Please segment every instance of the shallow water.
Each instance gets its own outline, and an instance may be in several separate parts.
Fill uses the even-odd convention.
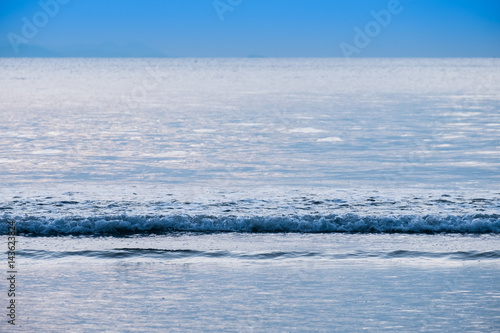
[[[149,331],[159,329],[170,331],[222,331],[257,332],[310,331],[320,332],[343,331],[493,331],[500,329],[500,257],[498,236],[431,235],[251,234],[190,234],[181,233],[165,236],[116,238],[72,237],[19,237],[20,250],[20,301],[19,328],[26,331],[41,327],[53,331],[61,331],[70,327],[72,331]]]

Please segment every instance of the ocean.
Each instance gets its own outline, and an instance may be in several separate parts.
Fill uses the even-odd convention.
[[[1,305],[4,311],[1,332],[157,332],[500,332],[500,59],[316,59],[218,58],[182,59],[0,58],[0,242],[3,252]]]

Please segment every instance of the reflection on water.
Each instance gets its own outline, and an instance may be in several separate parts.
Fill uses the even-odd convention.
[[[343,59],[274,60],[270,59],[181,59],[144,60],[50,59],[2,59],[0,68],[0,133],[0,180],[3,184],[40,182],[175,183],[219,186],[251,184],[373,186],[410,186],[420,184],[431,186],[473,186],[481,188],[498,185],[500,158],[499,148],[500,120],[500,69],[498,59],[410,60],[359,59],[347,62]],[[141,82],[150,75],[148,68],[155,70],[157,84],[144,90]],[[16,80],[20,75],[26,80]]]

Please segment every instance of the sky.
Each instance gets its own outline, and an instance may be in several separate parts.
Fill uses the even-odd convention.
[[[114,0],[0,0],[0,57],[54,56],[103,57],[482,57],[500,57],[500,0],[494,0]]]

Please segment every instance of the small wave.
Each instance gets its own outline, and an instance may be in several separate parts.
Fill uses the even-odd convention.
[[[138,248],[117,248],[119,249],[103,250],[91,250],[69,251],[56,251],[34,250],[21,250],[17,252],[19,256],[27,258],[43,259],[58,258],[77,256],[93,258],[107,258],[112,259],[140,257],[155,257],[169,259],[196,257],[221,257],[228,256],[228,251],[218,251],[210,252],[191,250],[182,250],[176,249],[172,250],[164,249]]]
[[[386,257],[391,258],[419,258],[423,257],[430,258],[446,258],[464,260],[496,259],[500,258],[500,251],[489,251],[485,252],[471,251],[443,252],[431,252],[413,251],[400,250],[387,253]]]
[[[71,257],[81,257],[105,259],[148,258],[153,258],[165,260],[170,260],[192,258],[226,258],[242,260],[283,260],[307,257],[312,257],[320,259],[346,260],[349,259],[371,259],[375,258],[384,259],[420,259],[424,258],[437,259],[464,260],[477,260],[500,259],[500,251],[493,251],[483,252],[473,251],[443,252],[435,252],[413,251],[401,250],[389,252],[379,252],[361,251],[350,253],[329,253],[293,251],[253,252],[211,251],[204,251],[185,249],[166,249],[144,248],[114,248],[116,249],[101,250],[59,251],[37,250],[31,250],[27,249],[18,251],[18,255],[23,258],[40,259],[57,259]]]
[[[299,252],[295,251],[289,252],[283,252],[279,251],[260,253],[247,253],[224,251],[202,251],[186,249],[166,249],[144,248],[117,248],[108,250],[91,250],[69,251],[28,250],[21,250],[16,253],[23,258],[44,259],[53,259],[69,257],[107,258],[112,259],[142,257],[169,259],[194,258],[198,257],[211,258],[224,258],[251,259],[259,260],[274,259],[287,259],[301,257],[311,257],[319,254],[314,252]]]
[[[165,234],[175,232],[230,232],[253,233],[392,233],[405,233],[409,234],[420,233],[429,234],[444,233],[475,234],[500,233],[500,215],[494,214],[481,214],[458,216],[415,215],[395,216],[361,216],[353,214],[344,215],[325,215],[285,216],[281,217],[271,216],[239,217],[226,216],[184,215],[160,216],[107,216],[52,218],[34,216],[14,217],[3,216],[0,220],[0,234],[8,234],[8,221],[15,221],[17,233],[34,236],[55,235],[105,235],[118,236],[136,234]]]

